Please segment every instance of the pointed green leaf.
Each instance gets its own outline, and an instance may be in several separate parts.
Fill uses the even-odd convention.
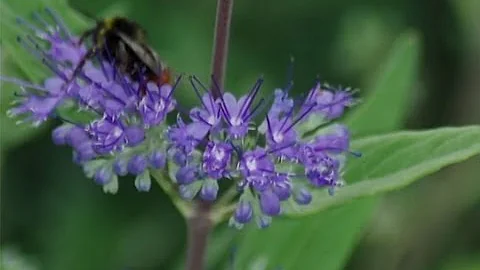
[[[433,173],[444,167],[467,159],[480,153],[480,126],[467,126],[455,128],[442,128],[424,131],[404,131],[390,134],[368,137],[353,142],[352,148],[357,149],[363,153],[362,158],[352,160],[348,163],[345,176],[348,186],[339,189],[334,196],[330,196],[323,190],[314,191],[314,198],[311,204],[297,209],[292,215],[309,215],[337,205],[359,198],[386,192],[401,188],[425,176]]]
[[[363,102],[359,104],[345,121],[355,136],[361,136],[378,133],[382,133],[395,130],[402,124],[410,107],[408,105],[411,101],[414,84],[418,72],[420,44],[416,33],[407,33],[397,39],[387,61],[381,67],[378,71],[380,75],[376,80],[372,89],[362,98]]]

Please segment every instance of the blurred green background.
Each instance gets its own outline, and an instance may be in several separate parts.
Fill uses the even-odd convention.
[[[378,73],[382,72],[382,65],[396,38],[406,32],[416,34],[421,45],[420,67],[403,127],[416,129],[450,125],[480,124],[480,0],[410,0],[316,1],[312,0],[254,1],[243,0],[235,2],[228,67],[227,89],[244,93],[261,73],[267,78],[263,94],[286,83],[286,72],[290,55],[295,57],[295,92],[301,94],[308,90],[317,75],[333,84],[351,85],[367,91]],[[172,269],[183,256],[185,237],[185,224],[164,193],[156,186],[148,193],[139,193],[134,188],[132,179],[122,179],[118,195],[106,195],[72,163],[70,149],[53,146],[50,139],[50,129],[55,123],[36,131],[14,126],[1,115],[1,233],[2,259],[17,258],[37,269]],[[391,193],[384,197],[362,232],[361,238],[349,256],[345,269],[480,269],[480,171],[478,166],[480,158],[476,157],[467,162],[450,167],[405,189]],[[147,29],[151,43],[173,69],[196,74],[202,78],[208,78],[216,1],[114,0],[72,0],[71,5],[79,11],[98,16],[121,14],[136,20]],[[213,240],[221,247],[234,247],[233,231],[221,231]],[[230,251],[215,245],[209,250],[226,259]],[[2,115],[11,97],[1,94]],[[194,102],[189,94],[179,95],[183,102]],[[14,72],[4,65],[0,74],[8,75]],[[343,234],[333,228],[332,233]],[[30,269],[23,265],[17,269]]]

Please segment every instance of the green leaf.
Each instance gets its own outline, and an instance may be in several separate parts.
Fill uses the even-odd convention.
[[[251,262],[261,258],[265,258],[270,269],[277,267],[284,269],[341,269],[345,261],[351,253],[352,244],[358,240],[365,224],[369,219],[376,201],[374,198],[367,198],[347,204],[341,207],[323,212],[322,214],[295,219],[276,218],[269,229],[263,230],[255,228],[249,229],[240,244],[238,256],[235,260],[237,269],[249,269]]]
[[[373,87],[363,99],[364,102],[359,104],[350,116],[345,119],[345,122],[355,136],[361,136],[392,131],[399,128],[406,116],[409,108],[408,104],[411,100],[412,92],[418,71],[420,46],[416,33],[409,32],[398,38],[388,59],[379,70],[380,74]]]
[[[407,106],[411,99],[414,84],[418,70],[420,48],[417,36],[414,32],[407,32],[396,40],[389,58],[379,69],[380,74],[370,91],[367,91],[367,95],[363,97],[364,102],[361,102],[344,121],[349,127],[354,136],[364,136],[369,134],[382,133],[398,129],[403,122],[410,106]],[[309,138],[315,137],[318,132],[317,127],[325,123],[321,117],[312,117],[305,123],[299,126],[300,133]]]
[[[69,104],[64,104],[64,105],[57,108],[56,113],[62,116],[62,118],[67,120],[70,122],[82,124],[86,124],[96,119],[98,116],[97,114],[91,111],[85,110],[80,110],[78,106],[76,106],[73,102]]]
[[[358,198],[364,197],[399,189],[425,176],[435,172],[446,166],[465,160],[476,155],[480,154],[480,126],[467,126],[455,128],[442,128],[424,131],[404,131],[390,134],[368,137],[353,142],[352,148],[357,149],[363,153],[363,158],[349,161],[345,176],[348,185],[338,190],[334,196],[330,196],[323,190],[317,190],[313,192],[314,199],[310,205],[299,208],[293,215],[309,215],[337,205],[340,205]]]

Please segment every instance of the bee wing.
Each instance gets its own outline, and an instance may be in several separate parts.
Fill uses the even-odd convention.
[[[151,48],[144,44],[137,42],[126,35],[120,32],[115,32],[122,40],[139,58],[144,64],[156,74],[160,74],[162,70],[162,65],[160,60],[157,54]]]

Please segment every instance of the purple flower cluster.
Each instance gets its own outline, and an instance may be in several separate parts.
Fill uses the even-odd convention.
[[[78,38],[71,35],[55,13],[47,9],[46,11],[52,22],[47,25],[47,18],[36,16],[37,20],[36,24],[19,19],[19,23],[31,32],[24,37],[18,37],[18,43],[30,52],[52,71],[52,77],[46,79],[43,85],[34,84],[16,79],[3,77],[3,80],[13,82],[20,86],[21,92],[17,93],[18,99],[15,106],[7,112],[11,116],[24,117],[23,122],[30,122],[37,126],[50,118],[60,118],[64,123],[53,131],[52,136],[55,143],[59,145],[70,145],[74,151],[74,161],[83,166],[89,176],[93,177],[96,182],[103,185],[107,191],[115,192],[117,188],[117,175],[132,174],[136,176],[136,185],[139,190],[148,190],[150,186],[150,178],[147,168],[164,168],[165,162],[166,147],[162,138],[167,114],[175,109],[176,105],[173,94],[179,80],[173,85],[167,83],[159,84],[145,81],[145,77],[141,75],[134,80],[118,71],[112,60],[98,55],[92,59],[88,59],[79,74],[72,80],[72,72],[88,50],[85,46],[78,44]],[[62,111],[76,109],[78,114],[84,115],[87,121],[74,121],[63,115]],[[49,46],[40,45],[45,43]]]
[[[316,132],[317,136],[310,139],[304,139],[310,121],[315,120],[319,124],[325,123],[340,116],[345,108],[354,104],[350,90],[324,90],[318,82],[302,103],[297,106],[286,91],[277,88],[269,111],[265,114],[266,100],[262,98],[256,101],[263,79],[259,79],[248,93],[238,99],[232,93],[224,92],[219,98],[214,98],[211,93],[196,77],[190,77],[190,83],[201,101],[200,106],[192,109],[189,114],[190,123],[186,123],[180,117],[175,125],[168,128],[169,154],[175,166],[175,181],[179,186],[183,197],[190,199],[197,195],[204,200],[212,201],[217,198],[219,191],[218,181],[224,181],[236,185],[240,197],[235,211],[230,221],[233,225],[240,226],[254,219],[260,227],[268,226],[272,217],[281,214],[283,203],[291,199],[298,204],[304,205],[311,202],[312,196],[309,190],[313,187],[327,187],[331,194],[335,188],[343,184],[341,173],[345,154],[349,152],[349,132],[343,125],[333,125]],[[263,113],[265,122],[257,128],[254,119]]]
[[[20,22],[35,34],[19,39],[19,43],[41,60],[54,73],[42,86],[10,78],[1,78],[18,84],[22,90],[17,104],[8,113],[13,116],[24,116],[25,120],[37,125],[50,118],[59,118],[65,122],[53,131],[52,136],[55,144],[72,146],[74,153],[74,161],[83,166],[87,175],[103,186],[105,191],[114,193],[118,188],[118,176],[135,175],[135,187],[141,191],[149,191],[151,183],[149,170],[167,169],[181,196],[186,199],[198,198],[208,201],[215,201],[219,195],[221,183],[236,187],[238,192],[235,210],[230,221],[233,225],[240,227],[253,220],[261,227],[269,226],[272,217],[282,213],[282,204],[293,202],[302,205],[308,204],[312,201],[311,188],[326,188],[331,192],[343,183],[341,174],[345,156],[349,151],[349,132],[343,125],[322,126],[341,116],[346,108],[355,104],[350,89],[335,89],[316,83],[303,101],[299,102],[289,97],[287,89],[276,89],[271,100],[258,97],[264,79],[258,80],[247,94],[237,99],[232,93],[220,91],[212,78],[215,87],[220,96],[216,96],[193,75],[188,79],[199,101],[199,106],[191,109],[185,116],[178,113],[176,123],[170,126],[165,122],[167,114],[178,108],[172,95],[180,79],[173,84],[161,84],[149,82],[141,75],[134,79],[119,72],[111,60],[98,56],[94,59],[89,59],[76,78],[71,79],[73,70],[88,49],[77,44],[78,39],[72,36],[57,16],[50,12],[54,24],[41,27],[23,21]],[[75,109],[87,115],[88,121],[82,122],[66,118],[61,112],[64,108]],[[45,50],[40,44],[46,41],[50,46]],[[263,118],[260,125],[256,125],[258,118]]]

